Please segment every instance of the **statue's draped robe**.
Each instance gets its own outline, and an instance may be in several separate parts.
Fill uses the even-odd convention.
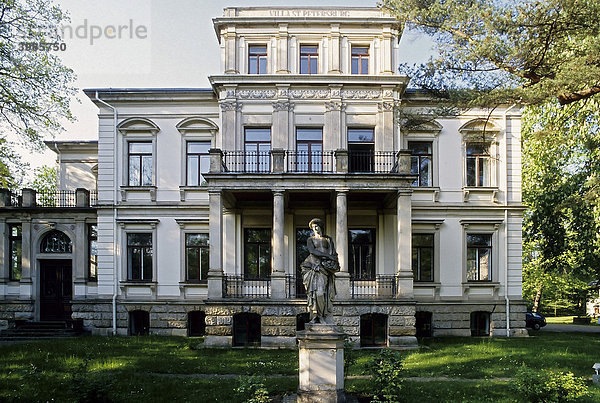
[[[317,318],[324,319],[332,314],[332,301],[336,294],[335,285],[335,272],[339,270],[339,265],[337,261],[337,257],[332,240],[327,236],[318,237],[312,236],[307,241],[308,248],[311,252],[301,265],[303,281],[307,294],[307,301],[311,316],[311,320]],[[324,256],[333,256],[336,260],[332,260]]]

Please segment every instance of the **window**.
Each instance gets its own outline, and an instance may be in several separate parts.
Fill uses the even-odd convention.
[[[351,74],[368,74],[369,56],[369,46],[352,46],[351,53]]]
[[[187,144],[186,154],[187,168],[187,178],[186,182],[187,186],[197,186],[207,184],[202,174],[207,173],[210,167],[209,151],[210,147],[210,142],[197,142],[189,141]]]
[[[206,324],[205,320],[206,316],[204,311],[193,311],[188,313],[188,336],[193,337],[200,337],[206,335]]]
[[[415,314],[415,319],[416,337],[433,337],[432,326],[432,312],[422,311],[417,311]]]
[[[245,172],[270,172],[270,145],[271,135],[270,128],[245,128]]]
[[[271,229],[254,229],[246,228],[244,236],[244,274],[246,279],[265,279],[270,277],[271,271]]]
[[[70,238],[64,233],[60,231],[56,230],[52,230],[47,234],[43,238],[40,245],[40,253],[72,253],[72,243]]]
[[[266,74],[267,70],[267,45],[249,45],[248,50],[248,74]]]
[[[366,129],[348,128],[347,134],[348,138],[349,166],[349,172],[374,172],[374,129],[370,128]]]
[[[88,227],[88,281],[97,281],[97,257],[98,253],[97,234],[97,224],[88,224],[87,229]]]
[[[318,45],[300,45],[300,74],[318,74],[318,69],[317,67],[318,63]]]
[[[150,321],[149,312],[140,310],[137,310],[129,312],[129,331],[131,336],[140,336],[149,334]]]
[[[127,252],[128,274],[128,280],[135,281],[151,281],[152,279],[153,264],[152,235],[151,233],[127,233]]]
[[[308,256],[309,254],[307,243],[308,238],[310,238],[313,234],[312,230],[307,228],[296,228],[296,268],[295,287],[296,297],[301,298],[306,296],[306,290],[303,282],[302,269],[301,265]]]
[[[480,336],[489,336],[490,332],[490,312],[471,312],[470,318],[471,336],[475,337]]]
[[[21,271],[22,257],[22,226],[19,224],[9,224],[9,229],[9,279],[13,281],[19,281],[21,278],[22,269]]]
[[[186,263],[186,281],[206,282],[209,268],[209,236],[205,233],[197,233],[195,234],[189,233],[185,235]]]
[[[490,181],[491,177],[490,170],[490,143],[486,142],[468,142],[466,145],[466,174],[467,186],[490,186]]]
[[[432,186],[432,142],[409,142],[408,147],[411,152],[411,174],[419,176],[413,183],[413,186]]]
[[[360,343],[361,347],[387,346],[387,315],[375,313],[373,314],[365,314],[360,316]]]
[[[349,243],[349,272],[351,276],[356,279],[371,280],[375,280],[375,229],[352,229],[348,231],[349,233],[348,241]]]
[[[233,346],[260,346],[261,340],[261,316],[255,313],[241,313],[233,315],[233,338],[232,342]]]
[[[296,145],[297,149],[296,166],[296,172],[322,172],[323,168],[323,160],[322,129],[306,128],[297,128],[296,133]]]
[[[152,153],[152,142],[128,142],[129,178],[129,186],[150,186],[153,184],[152,173],[153,168]]]
[[[434,241],[434,234],[412,234],[412,265],[414,280],[420,282],[433,281]]]
[[[491,274],[492,234],[467,234],[467,281],[491,281]]]

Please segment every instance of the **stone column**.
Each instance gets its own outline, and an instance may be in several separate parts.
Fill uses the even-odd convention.
[[[286,74],[290,73],[289,69],[288,58],[288,24],[279,24],[279,32],[277,36],[278,41],[278,65],[276,70],[276,74]]]
[[[237,68],[236,57],[237,46],[236,45],[236,34],[235,27],[231,26],[227,28],[227,31],[224,36],[225,44],[225,68],[226,66],[225,73],[228,74],[238,74],[239,72]]]
[[[22,193],[22,207],[35,207],[36,205],[36,191],[33,189],[27,188],[23,188]]]
[[[383,28],[383,34],[381,40],[381,53],[380,57],[381,69],[381,74],[389,75],[394,73],[392,65],[392,41],[393,37],[391,31],[391,27],[388,26]]]
[[[209,191],[209,252],[210,254],[208,278],[208,299],[223,298],[223,269],[222,264],[223,260],[222,256],[223,250],[222,243],[223,221],[223,205],[222,196],[220,191]]]
[[[76,191],[76,207],[90,207],[90,194],[89,190],[82,188],[77,188]]]
[[[397,273],[398,279],[398,285],[397,296],[400,298],[413,298],[413,276],[411,266],[412,262],[412,253],[411,242],[412,238],[411,217],[411,189],[398,191],[397,204],[397,259],[398,269]]]
[[[335,247],[338,254],[338,258],[340,266],[340,271],[336,275],[336,283],[337,299],[350,299],[350,276],[348,270],[348,263],[347,259],[348,253],[348,247],[347,234],[348,230],[347,225],[347,191],[338,191],[336,195],[336,238]]]
[[[223,163],[223,153],[220,149],[214,148],[208,149],[210,165],[209,172],[212,173],[218,173],[222,172],[224,164]]]
[[[286,299],[285,280],[284,240],[284,192],[280,190],[273,191],[273,219],[272,242],[272,263],[271,286],[271,295],[273,299]]]
[[[89,246],[87,241],[86,230],[86,224],[84,219],[76,219],[75,222],[76,227],[75,230],[75,239],[73,243],[77,245],[78,243],[81,247],[73,248],[73,260],[74,268],[73,266],[74,299],[83,298],[85,297],[85,286],[87,278],[88,261],[87,260]]]
[[[34,262],[32,260],[32,228],[31,219],[26,219],[21,223],[22,227],[22,257],[21,270],[20,293],[20,298],[27,300],[33,298],[32,291],[33,293],[32,284],[32,273],[35,268]]]

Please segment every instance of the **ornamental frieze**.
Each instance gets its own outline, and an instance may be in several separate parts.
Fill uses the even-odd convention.
[[[281,102],[273,102],[273,110],[276,111],[292,111],[294,108],[294,104],[289,102],[283,102],[279,101]]]
[[[220,103],[220,107],[223,112],[230,111],[240,111],[242,107],[242,105],[236,101],[223,101],[221,102]]]
[[[377,99],[381,97],[381,90],[342,90],[341,93],[342,98],[351,99]]]
[[[327,99],[330,95],[330,90],[301,89],[303,90],[289,90],[289,98],[300,99]]]
[[[325,105],[326,110],[329,111],[345,111],[346,109],[346,104],[345,104],[341,102],[326,102]]]

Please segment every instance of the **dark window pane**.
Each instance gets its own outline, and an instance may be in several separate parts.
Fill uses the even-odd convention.
[[[466,162],[467,176],[467,186],[476,186],[476,159],[474,158],[468,157]]]
[[[209,266],[209,249],[207,248],[201,248],[200,251],[201,256],[200,257],[200,266],[201,280],[206,280],[208,276]]]
[[[199,280],[199,265],[200,261],[199,252],[199,248],[186,248],[187,257],[186,255],[187,267],[187,280]]]
[[[412,155],[421,154],[427,154],[425,155],[431,154],[431,143],[429,142],[409,142],[408,146],[410,150]]]
[[[374,129],[348,129],[348,142],[374,142]]]
[[[67,235],[62,232],[57,230],[54,230],[45,235],[41,242],[40,249],[40,253],[72,253],[72,243],[70,239]]]
[[[467,242],[468,246],[491,246],[491,234],[467,234]]]
[[[128,233],[127,236],[128,245],[131,246],[152,246],[152,234],[150,233]]]
[[[152,248],[146,247],[142,249],[144,254],[143,257],[143,279],[146,280],[151,280],[152,278]]]
[[[186,245],[189,246],[208,246],[209,244],[209,239],[208,234],[204,233],[200,233],[198,234],[186,234]]]
[[[489,144],[487,143],[467,143],[467,155],[489,155]]]

